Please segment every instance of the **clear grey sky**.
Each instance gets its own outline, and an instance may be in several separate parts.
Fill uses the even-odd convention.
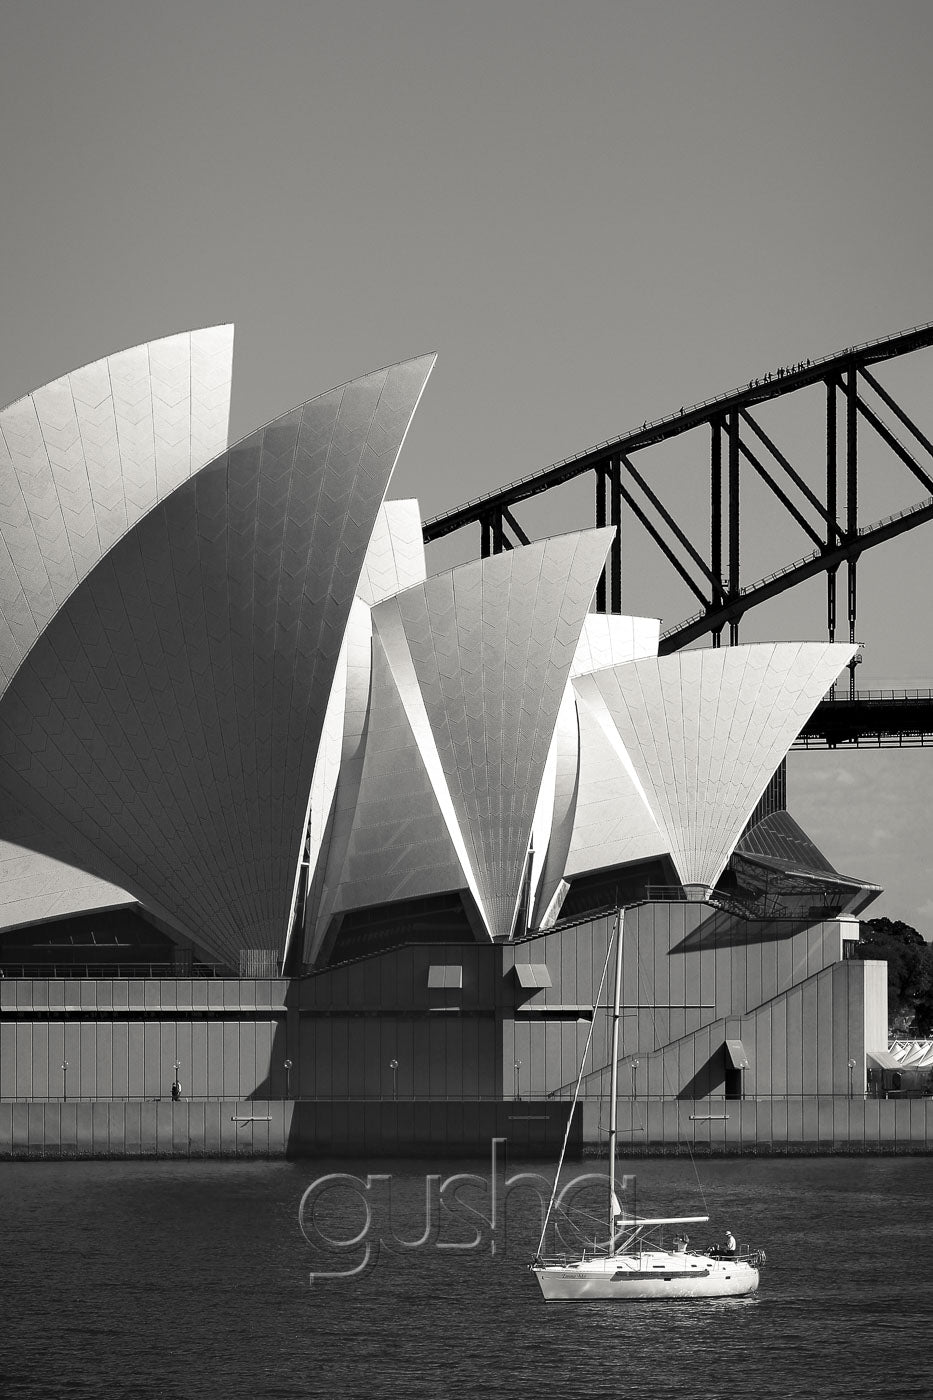
[[[662,414],[786,364],[933,319],[933,83],[933,9],[927,0],[649,0],[494,0],[385,0],[381,2],[5,0],[0,51],[0,309],[0,404],[110,351],[186,328],[231,319],[238,326],[232,431],[237,436],[309,396],[386,363],[434,349],[440,357],[399,464],[392,494],[418,496],[426,516]],[[859,754],[794,757],[788,804],[840,868],[888,886],[878,908],[933,933],[929,822],[933,753]],[[933,684],[931,526],[864,559],[859,634],[867,649],[860,684]],[[624,582],[627,608],[676,622],[695,605],[648,545],[628,533]],[[808,552],[811,545],[748,486],[743,582]],[[707,464],[700,439],[650,461],[659,490],[702,530]],[[748,621],[742,638],[825,636],[823,588],[814,584]],[[819,481],[822,426],[798,401],[764,419],[803,471]],[[921,489],[879,450],[877,478],[863,490],[863,523],[913,502]],[[932,358],[923,355],[885,376],[930,433]],[[526,523],[540,533],[591,523],[589,495],[580,489],[526,511]],[[436,567],[477,550],[472,533],[433,553]]]

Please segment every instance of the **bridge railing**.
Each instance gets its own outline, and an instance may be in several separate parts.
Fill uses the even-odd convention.
[[[570,466],[582,459],[606,450],[627,439],[663,427],[747,392],[750,385],[746,384],[722,392],[674,412],[633,427],[608,439],[560,459],[546,467],[520,477],[506,487],[505,491],[517,490],[541,477]],[[845,349],[829,353],[809,362],[805,367],[810,372],[846,356],[859,354],[887,343],[920,333],[933,331],[933,322],[917,325],[891,335],[876,338]],[[454,510],[473,508],[503,496],[503,488],[499,487],[474,498]],[[788,367],[782,367],[777,371],[767,371],[757,379],[762,382],[768,373],[772,373],[772,380],[788,377],[795,371]],[[444,520],[454,512],[447,510],[424,522],[425,529]],[[893,516],[886,519],[892,520],[899,517]]]
[[[928,702],[933,700],[933,689],[869,689],[867,690],[857,690],[852,698],[848,693],[838,694],[830,693],[824,698],[835,703],[847,702],[851,703],[853,699],[857,703],[912,701]]]
[[[741,587],[738,592],[739,597],[744,596],[820,558],[823,550],[814,550],[789,564],[748,585]],[[859,537],[883,528],[892,523],[928,508],[933,504],[933,497],[927,497],[912,505],[868,525],[860,527],[856,532]],[[706,611],[702,610],[679,622],[661,634],[660,640],[664,640],[685,628],[703,620],[707,615]]]

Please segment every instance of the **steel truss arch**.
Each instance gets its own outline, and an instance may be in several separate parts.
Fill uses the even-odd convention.
[[[643,425],[424,522],[424,540],[431,543],[472,523],[480,524],[482,556],[529,542],[514,510],[519,503],[592,472],[595,482],[595,525],[613,525],[616,534],[596,597],[597,611],[621,612],[621,541],[623,510],[643,527],[702,606],[696,613],[668,629],[661,637],[660,654],[670,653],[709,633],[715,648],[728,624],[730,645],[737,642],[740,621],[749,610],[821,573],[827,578],[827,633],[834,641],[840,621],[855,641],[857,614],[857,564],[861,554],[933,519],[933,442],[875,376],[871,367],[933,347],[933,322],[764,374],[743,386]],[[642,458],[636,467],[632,456],[704,426],[709,432],[709,545],[702,545],[679,524],[647,480]],[[816,548],[777,571],[747,584],[741,580],[740,464],[753,471]],[[821,493],[808,483],[753,414],[755,407],[821,385],[825,394],[825,485]],[[859,524],[859,425],[870,430],[925,490],[923,498],[901,511],[869,524]],[[838,574],[845,565],[845,597],[837,602]],[[854,696],[854,661],[850,667],[849,692]]]

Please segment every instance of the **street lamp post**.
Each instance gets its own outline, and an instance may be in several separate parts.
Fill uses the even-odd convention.
[[[180,1059],[174,1062],[174,1079],[172,1089],[172,1100],[177,1103],[181,1098],[181,1090],[179,1073],[181,1065]]]
[[[399,1063],[397,1059],[393,1058],[389,1063],[389,1067],[393,1075],[393,1099],[397,1101],[398,1095],[398,1073]]]
[[[285,1081],[285,1098],[291,1098],[290,1085],[290,1074],[293,1064],[292,1060],[288,1058],[284,1059]]]
[[[632,1079],[632,1099],[634,1100],[637,1096],[637,1073],[639,1065],[639,1061],[633,1058],[630,1063]]]
[[[64,1060],[62,1063],[63,1081],[63,1097],[64,1101],[67,1101],[67,1073],[69,1066],[68,1060]]]
[[[516,1099],[521,1099],[521,1073],[522,1061],[517,1059],[514,1063],[514,1095]]]
[[[853,1097],[853,1072],[856,1066],[856,1059],[849,1059],[847,1063],[848,1065],[848,1096],[851,1100]]]

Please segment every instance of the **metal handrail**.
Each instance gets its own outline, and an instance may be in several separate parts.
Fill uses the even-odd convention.
[[[550,1096],[543,1093],[512,1099],[495,1094],[424,1094],[387,1092],[383,1094],[285,1094],[273,1092],[260,1095],[254,1091],[244,1094],[221,1094],[183,1093],[180,1100],[174,1101],[168,1091],[163,1094],[74,1094],[69,1090],[68,1095],[0,1095],[0,1104],[107,1103],[227,1103],[250,1104],[285,1103],[391,1103],[395,1102],[407,1104],[431,1102],[496,1103],[508,1110],[539,1109],[547,1108]]]
[[[66,1098],[60,1093],[16,1093],[0,1096],[0,1103],[377,1103],[500,1103],[504,1109],[543,1109],[547,1106],[571,1102],[573,1090],[561,1088],[526,1096],[522,1099],[505,1099],[495,1093],[399,1093],[398,1098],[390,1093],[267,1093],[185,1093],[180,1100],[172,1100],[171,1093],[69,1093]],[[864,1091],[849,1093],[845,1088],[833,1093],[742,1093],[741,1099],[728,1099],[724,1096],[709,1095],[704,1099],[682,1099],[675,1093],[637,1093],[635,1100],[630,1093],[619,1094],[619,1104],[677,1103],[685,1107],[711,1106],[715,1109],[741,1109],[742,1103],[782,1103],[788,1100],[849,1099],[856,1100],[881,1098],[877,1094]],[[601,1100],[606,1096],[597,1089],[588,1092],[581,1088],[580,1099]],[[909,1094],[903,1089],[888,1089],[885,1098],[904,1098]],[[921,1091],[914,1098],[933,1098],[933,1091]]]
[[[853,697],[847,693],[837,694],[830,693],[826,698],[837,703],[854,700],[859,703],[886,702],[902,700],[911,700],[926,701],[933,700],[933,689],[869,689],[855,691]]]
[[[16,964],[4,963],[0,968],[0,978],[17,978],[37,980],[94,980],[168,978],[173,980],[186,979],[205,979],[234,976],[219,965],[199,963],[182,971],[171,963],[127,964],[26,964]],[[239,980],[257,980],[251,978]]]
[[[570,1102],[573,1088],[561,1088],[528,1095],[520,1099],[506,1099],[494,1094],[433,1095],[429,1094],[350,1094],[264,1094],[183,1094],[181,1103],[231,1103],[242,1104],[305,1103],[402,1103],[406,1104],[439,1103],[498,1103],[506,1110],[540,1108]],[[620,1094],[619,1104],[637,1104],[670,1103],[692,1108],[708,1106],[717,1109],[740,1109],[743,1103],[835,1100],[875,1100],[881,1096],[862,1091],[839,1090],[834,1092],[743,1093],[741,1099],[712,1095],[696,1099],[685,1099],[674,1093],[638,1093],[634,1101],[629,1094]],[[68,1095],[2,1095],[0,1100],[2,1104],[121,1103],[172,1103],[170,1093],[133,1095],[73,1094],[69,1091]],[[596,1089],[589,1091],[581,1090],[580,1099],[601,1100],[606,1096]],[[893,1099],[909,1097],[905,1091],[888,1090],[885,1096]],[[914,1097],[933,1097],[929,1091]],[[609,1070],[606,1066],[602,1072],[608,1077]],[[717,1116],[713,1122],[725,1121]]]

